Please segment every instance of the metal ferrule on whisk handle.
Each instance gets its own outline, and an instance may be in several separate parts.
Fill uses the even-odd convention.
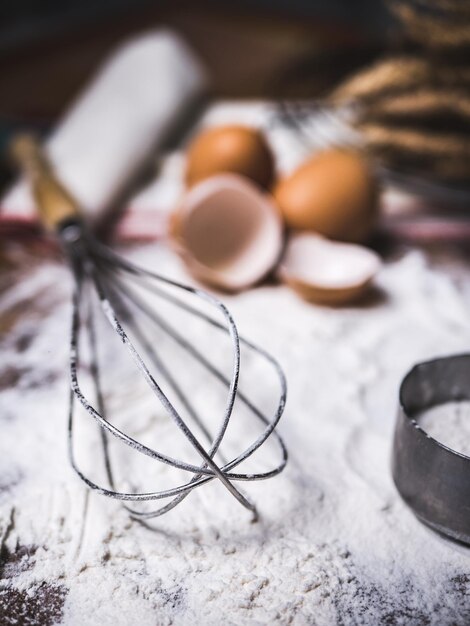
[[[33,197],[36,203],[42,224],[49,231],[58,233],[66,225],[72,221],[78,221],[80,217],[80,211],[78,205],[69,193],[54,175],[52,167],[47,157],[35,139],[30,135],[20,135],[12,142],[11,151],[13,157],[21,167],[30,182]]]

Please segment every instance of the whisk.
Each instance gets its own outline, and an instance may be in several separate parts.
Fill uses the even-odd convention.
[[[44,226],[56,235],[68,259],[75,282],[72,313],[70,359],[70,376],[71,384],[68,427],[68,455],[74,471],[89,488],[108,497],[121,500],[133,518],[153,518],[170,511],[194,490],[216,479],[257,519],[256,505],[233,483],[268,479],[280,473],[287,463],[287,450],[275,428],[284,410],[287,388],[284,374],[279,364],[270,354],[239,335],[231,313],[217,298],[201,289],[185,285],[131,263],[97,240],[86,227],[77,204],[55,176],[50,162],[35,139],[28,135],[17,137],[12,148],[13,155],[31,182],[34,197]],[[182,460],[156,450],[124,432],[109,420],[98,355],[99,335],[92,305],[92,297],[98,301],[104,316],[156,399],[201,460],[199,464]],[[187,355],[186,365],[191,359],[206,372],[205,385],[215,379],[227,389],[227,395],[219,426],[215,434],[211,434],[201,415],[171,369],[149,339],[147,331],[150,326],[156,327]],[[130,447],[131,451],[187,473],[186,482],[170,488],[145,492],[117,490],[114,469],[109,450],[112,437]],[[227,374],[207,357],[207,353],[184,335],[170,317],[149,304],[143,293],[149,294],[163,303],[193,316],[216,332],[230,338],[231,352],[231,373]],[[241,346],[258,356],[272,369],[279,383],[279,396],[273,415],[268,417],[239,387]],[[98,425],[106,479],[105,486],[92,479],[79,467],[76,455],[76,408],[78,403]],[[220,451],[237,400],[262,427],[261,432],[250,445],[227,461]],[[272,434],[281,458],[273,468],[243,473],[236,469],[259,449]],[[80,383],[80,372],[85,368],[81,357],[82,342],[86,342],[89,356],[88,370],[91,376],[94,402],[89,400]],[[140,510],[136,502],[165,501],[163,505],[151,510]],[[201,309],[197,302],[208,304],[221,317],[221,321]],[[168,386],[184,413],[162,388],[163,383]],[[217,454],[220,462],[214,461]]]

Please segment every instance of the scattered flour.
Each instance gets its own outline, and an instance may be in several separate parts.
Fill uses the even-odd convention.
[[[470,402],[450,402],[445,404],[440,405],[421,413],[418,417],[419,424],[429,435],[441,443],[452,449],[465,455],[470,456]]]
[[[30,300],[36,304],[3,339],[1,381],[13,367],[16,385],[2,384],[0,456],[0,624],[11,624],[20,616],[36,613],[39,624],[211,624],[441,624],[465,624],[470,621],[468,555],[425,529],[401,502],[391,481],[389,461],[399,379],[415,361],[461,350],[470,343],[470,329],[465,301],[446,276],[430,268],[421,254],[410,252],[386,265],[379,279],[380,295],[362,308],[334,310],[308,305],[282,287],[262,287],[226,300],[244,334],[271,349],[285,367],[289,383],[289,402],[280,427],[291,453],[286,473],[271,481],[247,484],[246,491],[257,501],[262,517],[257,524],[215,483],[191,495],[177,509],[147,527],[131,521],[119,504],[88,492],[68,468],[66,454],[67,352],[71,284],[67,269],[58,264],[42,264],[0,299],[1,317]],[[133,252],[133,260],[187,280],[178,261],[161,246],[148,246]],[[445,432],[458,434],[461,424],[452,420]],[[163,444],[172,431],[162,430]]]
[[[469,552],[439,538],[420,524],[401,501],[390,478],[390,451],[400,379],[415,362],[470,348],[470,278],[465,258],[440,256],[438,271],[423,254],[411,250],[387,262],[371,299],[359,308],[329,309],[306,304],[285,287],[265,286],[226,299],[242,334],[268,348],[283,364],[289,382],[288,405],[280,426],[291,456],[286,471],[275,479],[243,486],[259,506],[261,520],[253,525],[248,514],[215,482],[192,494],[170,514],[147,525],[132,522],[120,504],[89,492],[68,467],[66,443],[68,384],[67,368],[71,281],[67,268],[59,263],[36,263],[0,296],[1,349],[0,392],[0,623],[81,626],[221,625],[374,625],[470,624],[470,577]],[[162,424],[154,404],[142,400],[138,386],[118,385],[114,407],[117,417],[144,435],[155,428],[162,450],[173,445],[173,431]],[[133,260],[175,278],[189,280],[176,258],[162,246],[150,245],[132,251]],[[445,426],[445,435],[454,446],[469,430],[455,414]],[[244,375],[266,385],[249,362]],[[85,461],[98,463],[95,447],[85,448]],[[155,488],[161,487],[166,476],[157,472]],[[448,265],[458,282],[441,269]],[[444,431],[432,430],[430,421],[426,426],[440,438]],[[194,381],[203,394],[204,380]]]

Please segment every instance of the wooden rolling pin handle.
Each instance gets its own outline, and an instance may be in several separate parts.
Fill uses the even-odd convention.
[[[51,165],[40,145],[32,135],[20,135],[15,138],[11,145],[11,154],[13,158],[20,167],[31,183],[32,193],[37,205],[41,221],[47,230],[57,232],[65,224],[79,217],[80,211],[76,202],[56,178]]]

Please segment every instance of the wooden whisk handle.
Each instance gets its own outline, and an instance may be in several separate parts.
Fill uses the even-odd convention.
[[[41,221],[47,230],[58,232],[63,225],[79,217],[80,211],[77,203],[56,177],[51,164],[37,140],[32,135],[18,135],[11,144],[11,153],[13,158],[30,181],[33,195],[38,209]]]

